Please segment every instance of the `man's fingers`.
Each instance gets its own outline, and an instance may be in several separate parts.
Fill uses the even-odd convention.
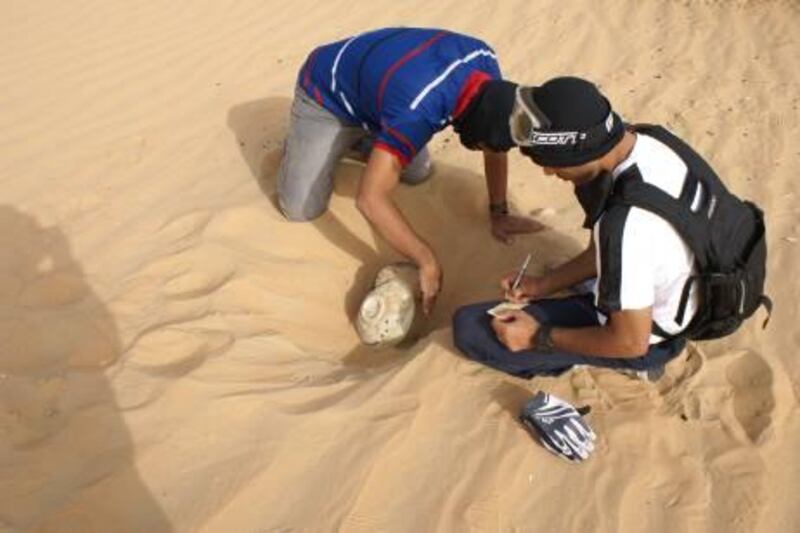
[[[436,294],[428,294],[423,296],[423,302],[422,300],[423,308],[423,313],[426,315],[430,314],[436,299]]]
[[[492,319],[491,324],[493,329],[498,337],[502,340],[502,335],[504,332],[504,327],[508,320],[509,319],[504,318],[504,314],[499,316],[496,316]]]
[[[530,300],[528,298],[521,289],[518,289],[513,292],[506,292],[505,297],[510,301],[514,303],[526,303]]]
[[[501,240],[506,244],[511,244],[513,241],[513,232],[510,228],[502,227],[499,232]]]
[[[537,232],[549,228],[546,225],[530,218],[515,217],[512,223],[508,229],[509,232],[517,234]]]
[[[510,291],[510,290],[515,279],[517,274],[516,272],[506,274],[501,280],[500,283],[502,289],[506,292]]]
[[[501,344],[507,347],[507,335],[506,328],[509,323],[513,321],[513,317],[509,318],[507,314],[503,314],[492,319],[491,324],[495,334]]]
[[[496,239],[505,244],[511,244],[512,239],[507,233],[503,232],[497,232],[494,234]]]
[[[493,320],[493,325],[494,323],[503,324],[507,324],[513,322],[519,318],[521,312],[514,310],[508,309],[497,312],[498,313]]]
[[[529,233],[538,232],[549,228],[547,225],[534,220],[528,220],[528,222],[525,226],[525,228]]]

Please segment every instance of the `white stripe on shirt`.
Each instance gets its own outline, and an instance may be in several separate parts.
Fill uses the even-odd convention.
[[[445,80],[451,73],[455,69],[460,65],[467,63],[480,56],[487,56],[497,60],[496,56],[490,49],[481,49],[472,52],[464,57],[455,61],[448,66],[443,73],[426,86],[415,98],[412,102],[409,107],[411,110],[415,110],[426,96],[431,91]]]
[[[358,37],[360,36],[360,34],[350,38],[342,47],[337,54],[332,66],[331,73],[331,92],[335,94],[336,88],[336,71],[341,57],[346,48]]]
[[[346,98],[344,93],[340,91],[339,95],[342,101],[347,109],[349,113],[355,117],[355,114],[353,109],[349,102]]]

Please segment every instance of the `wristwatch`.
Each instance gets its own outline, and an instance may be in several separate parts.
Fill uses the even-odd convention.
[[[493,216],[499,216],[508,215],[509,211],[507,201],[501,201],[503,202],[490,203],[489,207],[490,215]]]
[[[545,324],[541,324],[532,339],[533,343],[532,350],[541,353],[552,353],[555,349],[551,335],[552,330],[552,326]]]

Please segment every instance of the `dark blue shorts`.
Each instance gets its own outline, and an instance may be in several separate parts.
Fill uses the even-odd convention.
[[[527,378],[537,375],[558,375],[575,365],[590,365],[604,367],[643,370],[664,364],[679,354],[685,346],[685,340],[677,339],[652,345],[644,356],[634,358],[617,358],[588,356],[565,352],[541,353],[530,351],[512,352],[499,342],[491,326],[492,316],[486,312],[498,303],[498,300],[465,306],[458,309],[453,318],[454,344],[469,358],[518,377]],[[540,322],[555,327],[574,328],[600,325],[591,295],[580,295],[559,299],[549,299],[537,300],[523,309]]]

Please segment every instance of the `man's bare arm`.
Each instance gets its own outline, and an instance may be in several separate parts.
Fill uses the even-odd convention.
[[[415,233],[395,204],[391,196],[392,191],[398,185],[401,166],[395,156],[381,149],[373,149],[370,156],[361,181],[357,197],[357,207],[378,232],[393,248],[416,263],[420,269],[420,281],[423,294],[423,307],[426,312],[430,311],[433,302],[440,289],[442,272],[438,260],[429,245]]]
[[[490,204],[497,204],[507,201],[507,191],[508,159],[507,154],[503,152],[494,152],[487,150],[483,150],[484,166],[484,170],[486,178],[488,196]]]
[[[631,358],[640,357],[646,354],[649,348],[649,341],[652,324],[652,308],[637,310],[625,310],[613,313],[607,323],[603,326],[580,328],[554,328],[551,333],[553,345],[560,350],[568,352],[601,357],[620,358]]]

